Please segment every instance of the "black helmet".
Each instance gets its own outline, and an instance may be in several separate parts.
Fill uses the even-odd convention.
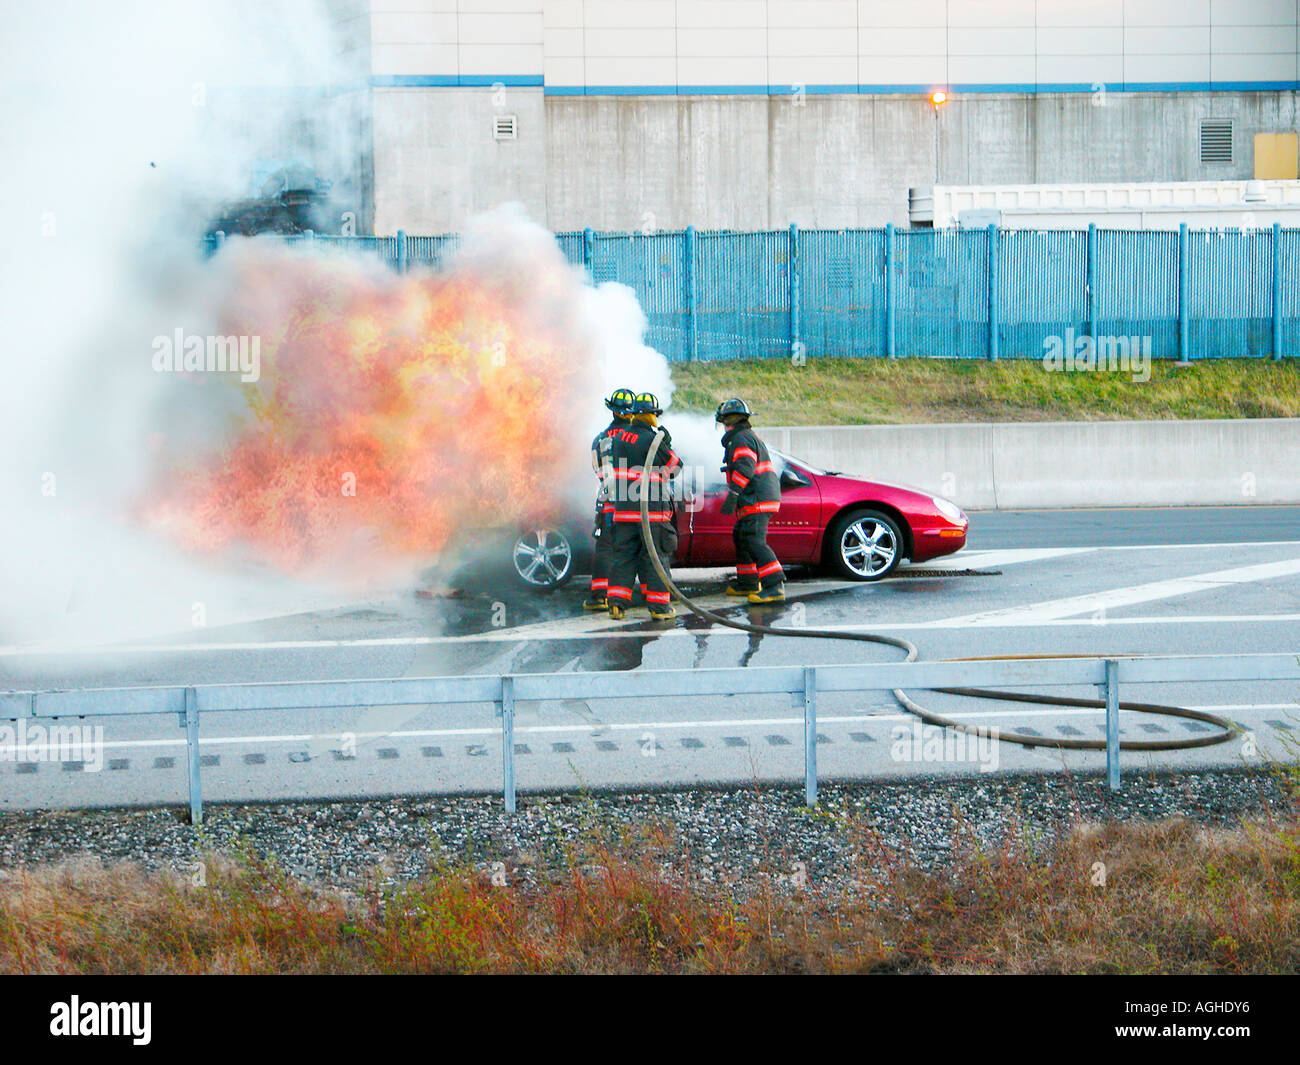
[[[649,393],[641,393],[636,396],[632,409],[632,414],[650,414],[659,415],[663,413],[656,395]]]
[[[739,398],[732,398],[720,404],[715,413],[715,421],[721,422],[727,415],[741,415],[747,418],[753,416],[753,411],[745,401]]]
[[[632,413],[636,398],[635,394],[629,389],[616,389],[605,401],[606,407],[618,416],[626,416]]]

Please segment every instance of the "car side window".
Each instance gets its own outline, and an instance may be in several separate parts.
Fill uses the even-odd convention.
[[[777,473],[782,490],[790,489],[807,486],[812,483],[809,477],[802,472],[798,467],[786,462],[783,456],[773,454],[772,459],[773,469]]]

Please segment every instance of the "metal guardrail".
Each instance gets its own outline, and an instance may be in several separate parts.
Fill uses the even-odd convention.
[[[816,727],[818,694],[902,689],[912,691],[961,686],[1011,689],[1087,685],[1098,687],[1106,699],[1107,778],[1112,791],[1120,788],[1119,684],[1300,680],[1300,654],[1268,654],[995,660],[608,672],[582,672],[272,683],[1,692],[0,719],[176,715],[186,732],[189,799],[192,823],[202,822],[202,796],[199,751],[199,716],[206,712],[313,709],[414,704],[493,704],[501,719],[502,787],[506,811],[515,812],[514,715],[518,703],[535,701],[699,697],[741,694],[784,694],[803,697],[805,796],[809,807],[817,803]]]

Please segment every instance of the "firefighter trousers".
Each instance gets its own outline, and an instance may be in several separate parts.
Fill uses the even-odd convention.
[[[594,539],[594,549],[592,562],[591,587],[592,598],[596,600],[606,598],[613,555],[613,523],[611,514],[602,514],[597,516],[597,527]]]
[[[733,543],[736,551],[738,587],[742,589],[769,591],[782,585],[784,581],[784,572],[776,555],[766,540],[769,518],[768,514],[752,514],[738,517],[733,528]]]
[[[625,606],[629,603],[639,573],[647,604],[651,606],[666,606],[670,600],[670,594],[658,575],[646,551],[639,522],[614,522],[612,559],[607,595],[609,600]],[[665,570],[669,572],[679,537],[673,522],[657,522],[651,524],[651,536]]]

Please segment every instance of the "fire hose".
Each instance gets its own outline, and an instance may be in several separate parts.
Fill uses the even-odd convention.
[[[653,539],[648,507],[648,476],[641,481],[640,504],[640,528],[646,552],[655,571],[672,595],[693,613],[708,622],[753,634],[814,639],[842,640],[891,646],[905,652],[904,663],[918,660],[917,646],[906,640],[877,633],[802,628],[793,629],[754,624],[726,617],[699,606],[680,590],[667,572]],[[1118,709],[1193,720],[1213,725],[1220,731],[1187,739],[1141,741],[1121,740],[1120,750],[1147,751],[1172,751],[1212,746],[1228,741],[1241,732],[1235,724],[1220,716],[1186,707],[1121,701]],[[902,689],[894,688],[891,694],[904,709],[928,724],[1024,746],[1103,751],[1107,749],[1106,741],[1005,734],[997,729],[967,725],[930,710],[913,701]],[[1106,700],[1030,694],[971,687],[941,687],[928,690],[951,695],[1039,705],[1105,709]],[[647,472],[657,454],[665,431],[659,427],[647,453]],[[1001,660],[1100,656],[1040,655],[994,656],[989,660]],[[973,659],[952,659],[944,661],[969,661]]]

